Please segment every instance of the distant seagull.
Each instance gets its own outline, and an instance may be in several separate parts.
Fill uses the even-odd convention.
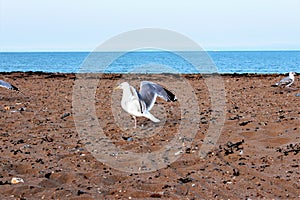
[[[275,86],[279,86],[279,87],[283,86],[288,87],[290,86],[294,83],[295,77],[293,76],[297,74],[294,72],[289,72],[289,76],[284,78],[278,82],[273,85]]]
[[[7,88],[5,89],[13,90],[18,92],[24,96],[26,96],[19,90],[20,89],[15,86],[9,83],[2,80],[0,80],[0,87]]]
[[[133,116],[135,123],[134,129],[137,125],[136,117],[145,117],[149,119],[154,122],[160,122],[160,120],[155,117],[149,112],[152,108],[153,107],[156,100],[157,95],[167,101],[176,101],[177,99],[175,95],[168,90],[164,88],[160,85],[149,81],[143,81],[140,85],[140,90],[139,92],[127,82],[123,82],[118,86],[114,89],[121,89],[123,90],[123,94],[121,102],[121,107],[127,112]]]
[[[9,83],[2,80],[0,80],[0,87],[1,87],[11,90],[19,91],[19,89],[15,86]]]

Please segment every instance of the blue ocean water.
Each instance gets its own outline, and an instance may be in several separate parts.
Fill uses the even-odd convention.
[[[178,52],[156,51],[143,51],[141,52],[131,52],[127,53],[117,52],[100,52],[96,53],[82,52],[0,52],[0,72],[27,71],[58,72],[66,73],[89,72],[124,73],[138,72],[147,73],[163,73],[167,72],[180,73],[203,73],[207,72],[230,73],[256,73],[260,74],[283,73],[291,71],[300,72],[300,51],[213,51],[198,53],[200,52]]]

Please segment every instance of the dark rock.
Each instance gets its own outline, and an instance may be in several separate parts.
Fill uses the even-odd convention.
[[[178,181],[180,181],[182,183],[187,183],[192,181],[192,178],[188,177],[184,177],[186,178],[179,178]]]
[[[246,121],[239,123],[240,126],[244,126],[250,123],[251,122],[253,121]]]

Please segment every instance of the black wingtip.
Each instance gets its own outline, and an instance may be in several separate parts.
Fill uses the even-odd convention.
[[[168,90],[164,88],[164,89],[168,95],[169,98],[168,101],[173,101],[173,102],[177,101],[177,97],[171,92]]]
[[[19,90],[16,86],[12,85],[11,86],[11,90],[19,91]]]

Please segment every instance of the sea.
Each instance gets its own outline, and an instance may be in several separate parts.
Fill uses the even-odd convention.
[[[186,74],[209,73],[232,74],[245,74],[249,73],[262,74],[280,74],[292,71],[300,73],[300,51],[205,51],[201,52],[187,51],[170,52],[168,51],[133,51],[131,52],[0,52],[0,72],[48,72],[71,73],[91,72],[114,73],[175,73]]]

